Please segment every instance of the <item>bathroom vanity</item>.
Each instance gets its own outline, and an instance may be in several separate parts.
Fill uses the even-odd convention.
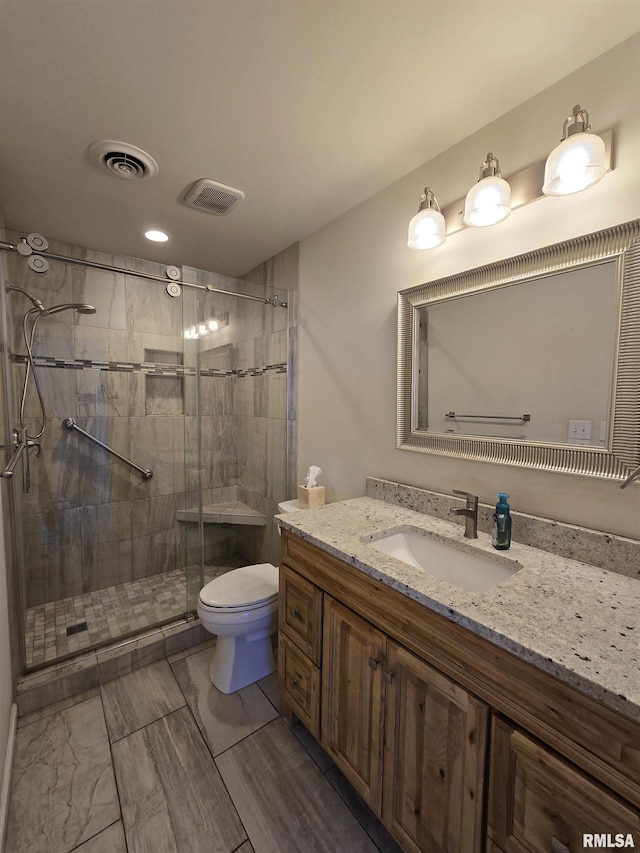
[[[406,851],[576,852],[583,849],[583,833],[632,836],[637,848],[640,844],[640,627],[637,623],[639,581],[516,543],[507,554],[515,569],[508,579],[482,592],[470,592],[376,549],[375,543],[390,533],[410,530],[489,560],[495,555],[485,534],[468,543],[459,525],[366,497],[281,517],[282,546],[279,623],[279,682],[286,716],[297,715]]]

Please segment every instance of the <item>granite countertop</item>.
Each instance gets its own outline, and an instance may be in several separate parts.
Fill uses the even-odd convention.
[[[378,580],[630,718],[640,721],[640,581],[514,542],[508,551],[496,552],[487,534],[479,533],[477,540],[464,540],[463,526],[367,497],[363,497],[277,516],[279,525]],[[367,542],[386,531],[404,526],[456,541],[465,550],[472,549],[518,562],[523,567],[499,586],[481,593],[471,593],[373,549]]]

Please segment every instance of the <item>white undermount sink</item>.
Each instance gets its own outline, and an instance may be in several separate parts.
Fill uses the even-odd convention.
[[[373,539],[367,539],[366,544],[378,551],[393,557],[426,573],[437,577],[470,592],[484,592],[504,582],[523,567],[515,560],[498,553],[494,554],[484,552],[469,545],[451,540],[447,540],[423,530],[402,528],[391,530]]]

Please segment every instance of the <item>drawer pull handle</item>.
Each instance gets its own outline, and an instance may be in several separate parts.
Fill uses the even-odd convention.
[[[372,657],[369,657],[368,664],[371,670],[377,670],[380,660]]]
[[[295,619],[296,617],[297,619],[300,615],[298,610],[296,609],[291,609],[290,612],[290,616]]]
[[[291,688],[295,688],[298,684],[298,679],[292,679],[290,682],[290,684]]]
[[[391,684],[392,683],[395,676],[395,673],[391,671],[387,671],[383,673],[383,679],[387,684]],[[559,853],[559,851],[554,851],[554,853]]]
[[[550,847],[551,853],[570,853],[570,848],[554,836],[551,837]]]

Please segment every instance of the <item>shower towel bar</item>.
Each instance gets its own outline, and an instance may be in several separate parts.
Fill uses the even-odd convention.
[[[73,418],[69,417],[62,420],[63,426],[69,430],[73,430],[78,432],[88,439],[116,457],[140,473],[143,480],[149,480],[153,478],[153,471],[140,467],[116,451],[105,444],[97,438],[79,427]]]
[[[524,422],[528,422],[532,419],[530,414],[524,414],[520,416],[506,416],[490,415],[468,414],[461,414],[451,411],[445,414],[445,417],[450,419],[461,418],[486,419],[517,420]]]

